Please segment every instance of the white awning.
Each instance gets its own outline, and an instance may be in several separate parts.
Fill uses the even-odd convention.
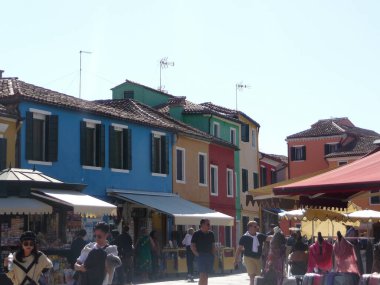
[[[95,216],[112,215],[116,214],[116,206],[93,197],[76,191],[62,190],[33,190],[32,194],[38,197],[58,203],[73,207],[74,213],[83,215],[91,217]]]
[[[0,214],[52,214],[52,207],[42,202],[32,198],[24,198],[11,196],[4,198],[0,198]]]
[[[213,210],[188,201],[179,197],[178,195],[161,193],[145,192],[140,193],[133,191],[126,191],[110,189],[107,193],[111,196],[138,204],[147,206],[160,212],[173,216],[175,220],[175,225],[199,225],[200,220],[203,218],[209,219],[212,225],[233,226],[234,222],[234,218],[225,214]]]

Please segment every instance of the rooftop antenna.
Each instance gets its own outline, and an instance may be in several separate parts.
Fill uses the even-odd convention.
[[[167,57],[165,57],[160,60],[160,83],[159,90],[162,91],[163,91],[162,81],[162,77],[161,75],[162,69],[167,68],[170,66],[174,66],[174,62],[169,62]]]
[[[246,89],[250,88],[250,86],[242,83],[242,82],[238,83],[236,85],[236,111],[238,111],[238,100],[237,98],[238,90],[241,91],[244,89]]]
[[[80,71],[79,86],[79,98],[81,98],[81,81],[82,65],[82,53],[86,54],[90,54],[93,52],[85,51],[80,50]]]

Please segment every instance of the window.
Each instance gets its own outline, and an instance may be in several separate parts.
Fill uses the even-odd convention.
[[[152,173],[159,174],[168,174],[169,172],[169,161],[168,140],[166,135],[161,133],[158,133],[154,132],[151,136],[151,144],[152,148],[151,153],[152,154],[151,158],[151,169]]]
[[[185,182],[185,150],[181,148],[176,148],[176,181],[179,182]]]
[[[124,99],[134,99],[134,91],[124,91]]]
[[[103,124],[99,121],[84,119],[81,123],[80,142],[81,140],[81,165],[85,166],[94,167],[105,167],[105,128]]]
[[[214,122],[213,125],[213,134],[214,136],[219,138],[220,136],[220,124],[216,122]]]
[[[210,171],[211,173],[211,181],[210,185],[211,195],[216,196],[218,195],[218,167],[214,165],[211,165]]]
[[[249,142],[249,125],[247,124],[241,124],[241,140],[244,142]]]
[[[273,184],[277,183],[277,174],[276,170],[272,169],[271,170],[271,184]]]
[[[246,169],[242,169],[242,192],[247,192],[248,190],[248,170]]]
[[[324,147],[325,155],[327,155],[331,153],[333,153],[339,150],[339,143],[327,143],[329,144],[325,144]]]
[[[49,112],[36,110],[33,110],[26,113],[26,160],[45,162],[52,162],[57,161],[58,157],[58,116],[53,115]]]
[[[199,184],[202,185],[207,185],[207,155],[204,153],[200,153],[198,154],[199,170]]]
[[[296,147],[291,147],[291,161],[302,161],[306,160],[306,147],[304,146],[294,146]]]
[[[230,143],[236,145],[236,129],[232,128],[230,128]]]
[[[255,148],[256,148],[256,130],[254,129],[252,129],[252,147]]]
[[[0,170],[7,168],[7,163],[6,159],[7,155],[7,140],[5,138],[1,138],[0,136]]]
[[[227,169],[227,197],[233,197],[233,170],[231,169]]]
[[[253,188],[255,189],[259,188],[259,180],[258,173],[254,172],[253,175]]]
[[[232,242],[231,244],[232,238],[232,233],[231,226],[225,226],[225,246],[228,247],[232,247]]]
[[[370,197],[370,204],[373,205],[379,205],[380,203],[380,196],[372,196],[374,197]],[[379,190],[375,190],[370,192],[373,194],[378,193],[376,194],[380,195],[380,191]]]
[[[114,170],[118,169],[119,170],[132,170],[132,155],[131,151],[132,131],[125,126],[121,125],[112,124],[109,128],[109,167]]]
[[[345,161],[339,161],[338,164],[338,166],[342,166],[347,164],[349,162]]]
[[[260,178],[261,186],[262,187],[263,187],[267,185],[267,171],[266,167],[264,167],[262,166],[260,170],[261,180]]]

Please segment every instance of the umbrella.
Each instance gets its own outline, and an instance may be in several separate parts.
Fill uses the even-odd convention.
[[[379,211],[369,210],[359,210],[345,215],[347,218],[353,221],[369,222],[372,221],[380,221],[380,213]]]

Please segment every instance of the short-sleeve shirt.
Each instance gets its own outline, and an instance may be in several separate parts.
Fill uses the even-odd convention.
[[[209,231],[205,233],[200,230],[197,230],[193,235],[190,243],[194,243],[198,252],[201,253],[212,253],[212,248],[215,241],[214,235],[212,231]]]
[[[253,239],[251,236],[245,235],[242,236],[239,241],[239,245],[244,247],[244,253],[243,251],[244,256],[255,258],[257,259],[261,257],[263,244],[265,241],[267,237],[267,235],[259,233],[257,233],[257,237],[259,242],[258,250],[257,252],[253,252],[252,249]]]

